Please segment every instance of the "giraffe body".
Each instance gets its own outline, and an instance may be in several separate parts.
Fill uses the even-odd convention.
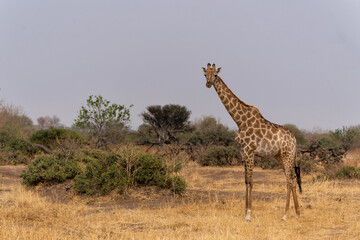
[[[258,156],[262,158],[274,157],[284,170],[287,184],[287,196],[285,209],[285,213],[282,219],[286,220],[289,209],[290,199],[291,192],[293,196],[296,214],[300,216],[300,210],[296,192],[295,178],[300,179],[300,175],[295,174],[296,139],[290,131],[279,125],[272,123],[265,119],[257,108],[247,104],[240,100],[226,85],[218,75],[221,68],[217,69],[214,63],[212,67],[208,64],[207,69],[202,68],[207,81],[205,85],[209,88],[213,86],[227,110],[237,125],[239,129],[235,139],[240,147],[241,155],[244,162],[245,170],[246,197],[245,218],[249,222],[251,218],[252,204],[253,170],[254,166],[254,156]],[[300,191],[301,187],[299,183]]]

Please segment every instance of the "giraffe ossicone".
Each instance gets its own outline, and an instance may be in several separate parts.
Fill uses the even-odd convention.
[[[285,213],[281,219],[286,220],[288,215],[291,195],[292,194],[294,202],[295,210],[297,217],[301,214],[296,190],[296,178],[299,185],[300,192],[301,192],[300,169],[295,165],[296,145],[296,140],[293,134],[287,129],[282,126],[273,123],[265,119],[257,108],[242,101],[232,92],[218,75],[221,68],[216,69],[216,65],[208,63],[206,69],[203,67],[201,68],[206,79],[206,85],[209,89],[213,86],[225,107],[237,125],[239,129],[235,139],[239,145],[242,159],[244,160],[246,192],[245,201],[245,220],[251,221],[252,201],[253,175],[254,161],[254,156],[258,156],[264,158],[274,157],[283,168],[286,178],[287,190]]]

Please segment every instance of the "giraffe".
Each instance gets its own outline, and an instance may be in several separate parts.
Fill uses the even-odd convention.
[[[208,62],[207,69],[202,66],[202,70],[206,79],[206,86],[209,88],[214,87],[222,102],[229,113],[237,125],[239,129],[236,135],[235,140],[240,147],[241,156],[244,162],[246,191],[245,202],[245,221],[251,221],[252,201],[253,176],[254,160],[254,156],[258,156],[262,158],[274,157],[284,170],[287,186],[287,190],[285,210],[282,220],[286,220],[289,211],[290,199],[292,193],[295,207],[296,217],[300,217],[300,209],[296,191],[296,184],[294,180],[296,177],[299,187],[300,193],[302,192],[301,187],[300,170],[299,166],[295,166],[296,145],[296,140],[293,134],[284,127],[273,123],[265,119],[257,108],[242,101],[232,92],[218,75],[221,68],[216,69],[215,63],[211,66]]]

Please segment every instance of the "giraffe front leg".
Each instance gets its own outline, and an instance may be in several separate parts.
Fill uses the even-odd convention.
[[[250,184],[246,184],[246,203],[245,216],[245,220],[249,222],[250,221],[251,221],[252,202],[252,185]]]
[[[247,221],[251,221],[252,203],[252,197],[253,177],[254,157],[253,153],[249,153],[245,156],[248,156],[243,160],[245,160],[244,165],[245,163],[245,181],[246,187],[245,212],[245,220]]]

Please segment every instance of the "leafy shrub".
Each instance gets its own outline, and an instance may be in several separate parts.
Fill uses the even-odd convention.
[[[152,155],[148,154],[144,154],[146,155],[143,155],[138,163],[137,170],[134,175],[136,183],[143,185],[153,185],[157,186],[161,188],[165,188],[166,186],[166,182],[167,172],[166,165],[162,158]]]
[[[334,139],[327,135],[325,136],[323,136],[320,138],[318,140],[321,146],[325,148],[333,148],[337,147],[337,144]]]
[[[180,177],[173,174],[174,170],[169,170],[163,158],[127,149],[122,152],[109,152],[96,149],[84,149],[72,153],[70,155],[63,152],[56,152],[52,154],[39,156],[29,165],[28,170],[23,172],[21,176],[25,185],[36,185],[40,183],[60,183],[68,179],[74,179],[74,189],[77,193],[90,195],[97,194],[106,194],[114,190],[123,193],[127,188],[136,185],[153,186],[170,189],[176,193],[180,194],[184,192],[186,187],[185,181]],[[134,158],[131,160],[126,158]]]
[[[0,164],[3,165],[12,165],[23,164],[27,164],[33,159],[19,151],[0,151]]]
[[[30,142],[41,144],[49,148],[52,148],[58,144],[58,140],[73,140],[81,143],[84,142],[84,138],[80,133],[73,130],[68,129],[56,128],[52,128],[44,130],[40,130],[34,133],[30,138]]]
[[[231,146],[227,147],[223,146],[211,146],[203,153],[199,156],[198,163],[203,166],[226,166],[233,165],[237,162],[240,163],[241,161],[240,153],[238,148]]]
[[[356,168],[352,166],[346,166],[338,169],[337,171],[333,172],[329,171],[325,173],[318,175],[312,179],[314,180],[312,181],[322,181],[336,179],[360,179],[360,168]]]
[[[43,182],[58,183],[64,182],[67,179],[72,179],[80,172],[80,168],[77,161],[75,156],[68,158],[64,154],[60,153],[55,153],[51,155],[45,155],[37,157],[28,167],[28,170],[23,172],[21,175],[24,184],[29,185],[36,185]]]
[[[122,154],[108,153],[101,159],[93,158],[85,158],[86,165],[81,174],[77,175],[74,179],[74,188],[76,192],[91,195],[99,193],[104,194],[116,189],[119,193],[123,193],[127,188],[133,185],[154,186],[161,188],[167,188],[172,190],[176,193],[180,194],[184,192],[186,187],[186,182],[177,176],[172,176],[168,170],[165,163],[161,157],[159,157],[147,154],[141,154],[140,159],[130,166],[129,168],[127,164],[132,161],[127,161]],[[100,155],[94,154],[95,157]],[[128,155],[128,152],[124,151]]]
[[[10,140],[13,137],[6,131],[0,131],[0,148],[4,148]]]
[[[352,166],[345,166],[347,167],[343,167],[336,172],[335,177],[335,178],[340,179],[350,179],[354,178],[356,179],[360,179],[360,168],[356,168]]]
[[[184,180],[179,176],[175,176],[168,178],[167,187],[167,188],[171,189],[174,193],[179,194],[181,194],[185,192],[186,188],[186,181]]]
[[[137,170],[135,173],[135,180],[137,184],[144,185],[149,185],[156,186],[160,188],[165,188],[170,189],[177,194],[181,194],[185,192],[186,187],[186,183],[181,177],[176,175],[172,177],[172,173],[180,170],[181,166],[179,165],[175,168],[169,169],[166,164],[162,157],[160,157],[148,154],[144,154],[138,163]]]
[[[94,155],[91,157],[82,159],[86,164],[85,169],[78,175],[74,179],[74,188],[76,192],[91,195],[98,193],[105,194],[110,192],[116,188],[121,194],[127,186],[129,181],[126,176],[124,168],[119,163],[119,158],[116,154],[110,153],[102,152],[98,150],[95,154],[91,150],[90,152]],[[96,158],[103,156],[105,158]]]
[[[33,144],[26,140],[9,135],[7,132],[0,132],[0,163],[3,164],[25,164],[29,163],[37,152],[38,150]]]
[[[14,151],[12,152],[18,151],[28,156],[32,156],[36,153],[38,149],[29,142],[23,139],[17,138],[11,138],[8,143],[5,147],[4,150],[7,151]]]

